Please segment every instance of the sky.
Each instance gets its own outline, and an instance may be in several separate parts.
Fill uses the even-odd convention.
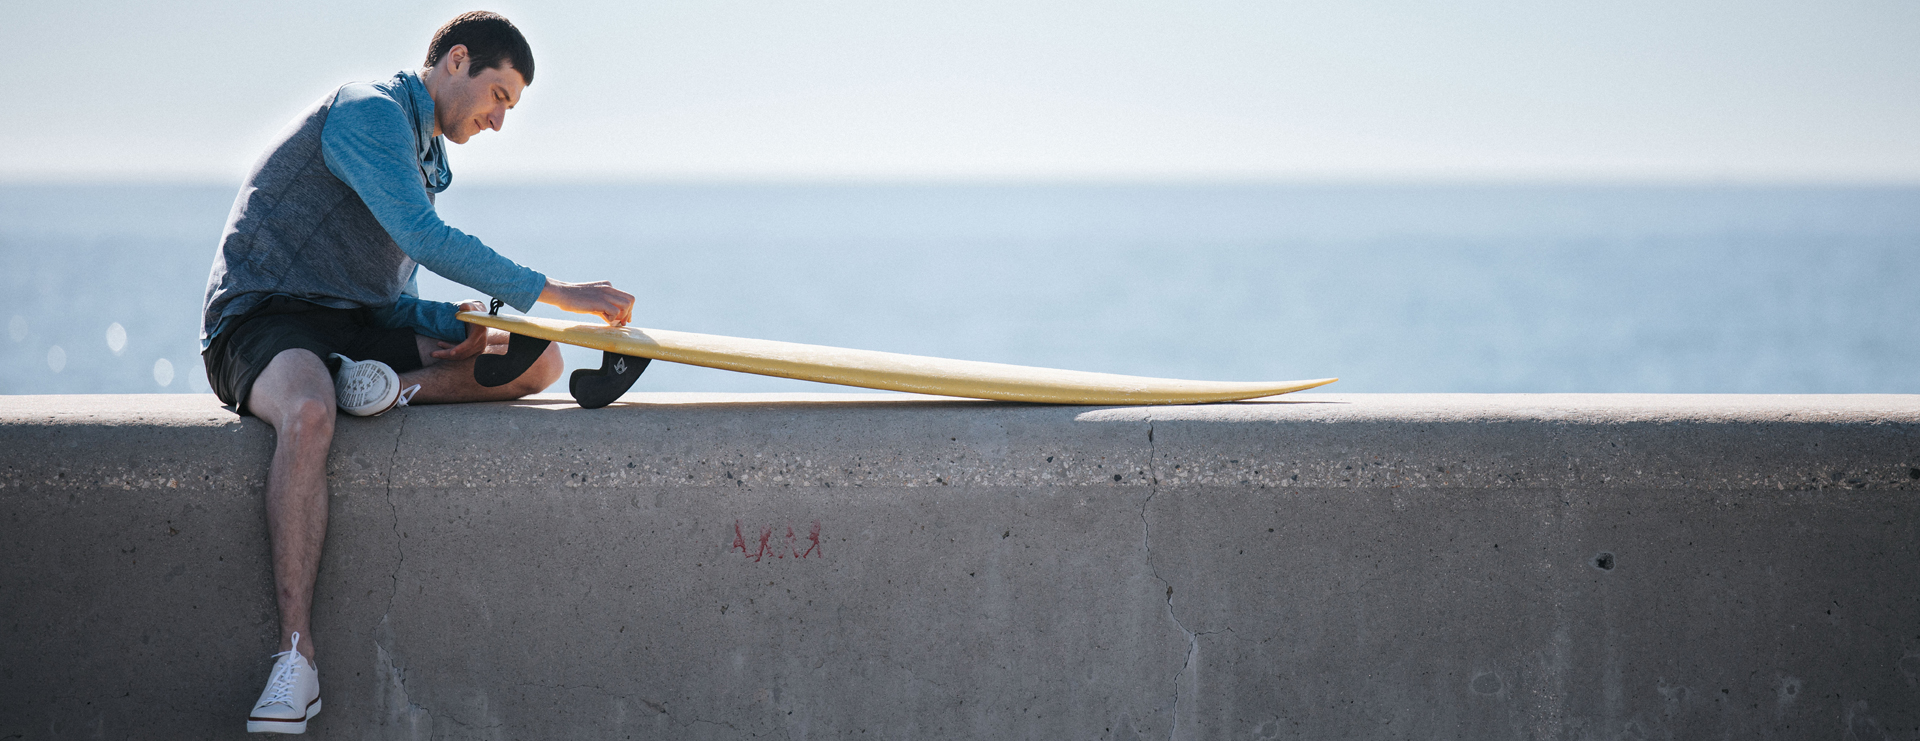
[[[486,132],[452,153],[456,170],[466,182],[750,180],[1233,181],[1352,180],[1826,182],[1920,182],[1920,2],[1724,0],[1255,2],[848,1],[516,2],[491,3],[527,33],[538,62],[536,80],[501,132]],[[238,181],[274,134],[301,109],[346,81],[378,79],[420,63],[432,32],[470,3],[340,0],[325,3],[193,0],[165,3],[0,0],[9,36],[8,88],[0,105],[0,181]]]

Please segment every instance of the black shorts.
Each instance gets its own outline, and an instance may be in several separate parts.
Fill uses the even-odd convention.
[[[250,310],[214,338],[203,352],[203,362],[210,384],[220,400],[242,415],[250,414],[245,403],[258,376],[279,352],[296,348],[309,350],[324,362],[335,352],[357,361],[380,360],[399,374],[422,368],[413,328],[377,328],[370,309],[336,309],[285,296],[272,296]]]

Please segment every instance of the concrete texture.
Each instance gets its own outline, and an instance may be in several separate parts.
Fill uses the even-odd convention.
[[[583,411],[555,396],[515,403],[403,409],[378,419],[341,419],[331,462],[332,520],[314,627],[326,705],[309,732],[317,738],[1449,738],[1472,739],[1920,738],[1920,396],[1299,395],[1282,402],[1155,408],[1052,407],[891,396],[634,394],[607,410]],[[272,431],[194,396],[0,397],[0,738],[238,738],[276,638],[261,495]]]

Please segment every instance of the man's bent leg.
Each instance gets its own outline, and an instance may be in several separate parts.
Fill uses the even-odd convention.
[[[311,659],[315,653],[310,623],[314,589],[326,531],[328,508],[325,467],[333,432],[335,409],[333,380],[321,359],[306,349],[288,349],[277,354],[257,378],[248,396],[248,410],[274,427],[277,436],[269,475],[266,505],[281,633],[280,651],[292,649],[292,633],[300,633],[299,652]]]
[[[543,391],[559,379],[564,369],[559,343],[552,343],[531,367],[517,379],[503,386],[489,388],[480,385],[472,376],[476,359],[444,360],[432,357],[430,353],[436,349],[439,341],[423,336],[416,336],[424,368],[399,375],[402,389],[417,384],[421,387],[409,404],[428,404],[510,400]],[[508,334],[499,330],[490,330],[490,351],[504,352]]]

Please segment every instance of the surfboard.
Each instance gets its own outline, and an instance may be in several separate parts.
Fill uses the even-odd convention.
[[[504,330],[520,337],[571,344],[609,353],[600,371],[575,371],[576,399],[590,407],[577,388],[584,374],[637,375],[648,359],[740,372],[863,388],[978,399],[1076,405],[1165,405],[1235,401],[1273,396],[1331,384],[1336,378],[1264,382],[1227,382],[1166,379],[1000,364],[685,332],[464,311],[457,316],[463,321]],[[525,364],[495,384],[482,379],[484,385],[502,385],[527,368],[547,344],[539,341],[537,349],[521,347],[509,352],[526,356]],[[631,371],[621,356],[642,359]],[[627,377],[614,398],[633,382]],[[476,377],[483,375],[476,363]]]

